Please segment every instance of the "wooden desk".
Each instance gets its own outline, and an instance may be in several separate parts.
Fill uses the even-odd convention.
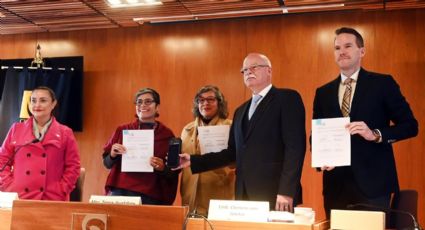
[[[157,229],[159,230],[170,229],[181,230],[188,210],[188,207],[172,206],[163,206],[143,205],[139,206],[127,205],[105,204],[96,204],[76,202],[31,201],[29,200],[17,200],[13,203],[11,227],[12,230],[28,230],[39,229],[60,230],[81,229],[83,225],[84,227],[95,226],[104,226],[99,229],[105,228],[101,218],[105,218],[108,230],[153,230]]]
[[[12,211],[11,209],[6,209],[0,208],[0,230],[10,230],[11,223]]]
[[[244,222],[228,221],[224,221],[210,220],[210,224],[211,223],[215,230],[233,230],[237,229],[252,230],[259,230],[257,229],[266,230],[325,230],[329,229],[329,221],[320,221],[312,225],[310,224],[296,224],[292,223],[270,222],[265,223],[255,222]],[[204,219],[194,218],[189,218],[187,225],[187,230],[209,230],[211,229],[208,224]]]
[[[101,205],[82,203],[52,202],[40,202],[28,201],[31,203],[17,204],[21,208],[30,209],[26,211],[34,214],[30,215],[18,212],[19,217],[14,217],[14,221],[23,222],[12,229],[45,229],[42,224],[50,224],[48,229],[70,229],[70,207],[73,212],[81,211],[81,207],[89,208],[91,212],[96,209],[98,213],[99,206],[102,213],[111,209],[106,206],[111,206],[117,210],[112,215],[115,222],[117,217],[122,215],[122,222],[126,222],[124,226],[108,225],[108,229],[118,229],[122,230],[133,229],[144,229],[144,227],[148,229],[180,229],[183,224],[175,226],[168,224],[168,220],[173,216],[165,216],[161,214],[167,207],[160,212],[161,208],[156,210],[150,208],[156,206],[133,206]],[[255,230],[259,229],[264,230],[325,230],[329,229],[329,221],[319,221],[312,225],[303,225],[299,224],[274,222],[270,223],[243,222],[225,221],[211,221],[215,230],[231,230],[238,229]],[[8,209],[0,209],[0,230],[10,230],[12,215],[12,210]],[[186,230],[211,230],[205,220],[196,218],[189,218]],[[175,206],[174,213],[168,213],[165,215],[176,215],[179,220],[183,214],[187,213],[187,209]],[[143,210],[151,212],[147,220],[139,210]],[[129,216],[136,216],[137,219],[128,221]],[[55,224],[62,221],[60,225],[53,227],[53,223]],[[58,207],[52,211],[52,206]],[[25,220],[19,220],[23,218],[28,218]],[[29,204],[33,207],[28,207]],[[155,227],[150,226],[155,225]]]

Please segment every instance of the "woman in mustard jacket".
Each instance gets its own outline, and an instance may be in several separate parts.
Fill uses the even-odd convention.
[[[69,194],[73,189],[80,172],[80,156],[75,138],[71,129],[57,122],[52,113],[57,103],[54,92],[49,88],[41,86],[33,90],[29,107],[32,115],[28,120],[22,123],[14,123],[11,128],[0,150],[0,191],[11,192],[17,192],[20,199],[49,200],[53,200],[64,201],[69,200]]]
[[[183,205],[189,205],[190,212],[195,212],[202,215],[207,215],[210,199],[234,199],[234,169],[227,167],[226,167],[198,174],[191,174],[190,167],[183,170],[181,181],[181,193]],[[201,154],[198,137],[198,127],[202,126],[231,125],[231,120],[227,119],[228,114],[227,107],[227,103],[224,96],[216,86],[207,85],[200,89],[195,96],[193,103],[193,112],[195,119],[183,128],[181,136],[183,143],[182,152],[193,154]]]

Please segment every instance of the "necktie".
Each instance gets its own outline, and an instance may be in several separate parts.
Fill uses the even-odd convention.
[[[344,85],[346,86],[341,106],[341,111],[344,117],[348,117],[350,112],[350,105],[352,88],[351,84],[353,80],[354,79],[348,78],[344,81]]]
[[[259,101],[262,97],[263,96],[256,94],[258,95],[254,95],[252,101],[251,99],[251,104],[249,110],[248,116],[249,120],[250,120],[254,112],[255,111]]]

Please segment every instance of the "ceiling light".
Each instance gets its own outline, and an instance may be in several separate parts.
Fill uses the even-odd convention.
[[[310,10],[319,9],[334,8],[343,7],[346,5],[342,4],[325,4],[321,5],[313,5],[297,6],[293,6],[283,7],[283,11],[284,13],[288,13],[292,11],[303,10]]]
[[[140,24],[143,24],[147,22],[152,23],[179,22],[186,21],[191,21],[213,19],[219,18],[240,17],[248,17],[258,15],[266,14],[270,15],[279,14],[283,14],[310,9],[326,9],[342,7],[345,5],[343,4],[325,4],[321,5],[295,6],[282,7],[255,9],[248,10],[230,11],[211,13],[196,14],[180,15],[172,16],[156,17],[134,18],[132,20]]]
[[[157,0],[106,0],[106,1],[110,7],[114,8],[127,7],[148,6],[157,5],[162,5],[162,2],[161,2]]]
[[[183,15],[179,16],[174,16],[156,17],[138,18],[133,18],[133,21],[140,23],[138,24],[142,24],[145,22],[155,23],[172,22],[179,22],[196,20],[196,18],[192,15]]]
[[[0,11],[0,18],[5,18],[6,16],[2,13]]]

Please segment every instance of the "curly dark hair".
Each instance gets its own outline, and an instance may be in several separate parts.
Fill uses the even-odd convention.
[[[218,114],[219,118],[225,119],[228,117],[228,113],[227,102],[223,94],[219,89],[218,87],[211,85],[206,85],[199,89],[194,98],[192,112],[195,118],[198,117],[202,117],[202,116],[199,111],[198,100],[201,94],[208,92],[214,92],[216,98],[218,103]]]

